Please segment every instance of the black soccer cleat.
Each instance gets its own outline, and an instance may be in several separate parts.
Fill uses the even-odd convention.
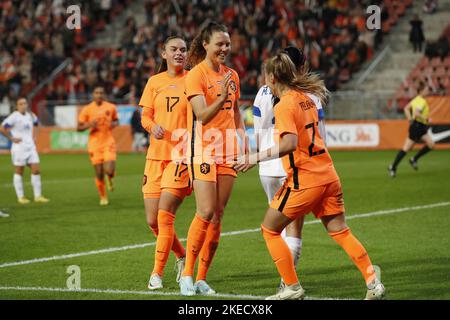
[[[409,161],[410,164],[413,169],[417,171],[418,170],[418,166],[417,162],[414,158],[410,158]]]
[[[394,165],[389,165],[388,169],[390,177],[392,178],[396,177],[396,169],[392,166]]]

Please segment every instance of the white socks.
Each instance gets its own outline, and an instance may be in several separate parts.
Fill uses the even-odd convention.
[[[39,174],[37,175],[33,175],[32,173],[31,178],[31,182],[33,189],[34,194],[34,198],[37,198],[41,196],[42,194],[41,180],[41,176]]]
[[[291,252],[294,262],[295,267],[297,267],[299,259],[301,254],[302,244],[302,239],[294,237],[289,237],[289,236],[284,239],[288,246]]]
[[[13,179],[13,184],[18,198],[22,198],[24,197],[23,180],[21,175],[15,173]]]

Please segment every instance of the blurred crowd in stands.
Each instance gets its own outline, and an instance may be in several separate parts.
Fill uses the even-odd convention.
[[[87,99],[96,83],[103,83],[110,98],[133,104],[137,103],[148,77],[154,74],[160,62],[161,44],[168,35],[181,34],[190,42],[206,21],[214,20],[225,24],[229,29],[232,42],[232,51],[229,58],[230,65],[237,70],[241,78],[241,90],[243,95],[253,96],[260,85],[260,70],[262,61],[282,47],[293,45],[304,48],[310,67],[320,73],[331,91],[337,90],[370,58],[380,45],[383,37],[412,4],[413,0],[307,0],[303,1],[287,0],[255,0],[249,1],[227,0],[182,0],[170,1],[146,0],[142,9],[146,18],[145,24],[139,25],[132,15],[125,22],[123,35],[118,48],[84,49],[87,44],[134,0],[80,0],[76,1],[54,0],[5,0],[0,3],[0,103],[13,99],[20,94],[27,94],[58,65],[66,58],[70,57],[74,60],[55,81],[44,88],[42,98],[48,100],[68,100],[74,103]],[[65,26],[67,16],[66,9],[70,4],[81,4],[82,28],[78,30],[69,30]],[[375,4],[381,8],[382,30],[367,30],[366,25],[366,7]],[[448,49],[448,38],[445,46],[439,41],[437,46],[427,43],[427,54],[438,55]],[[433,11],[433,1],[428,1],[422,9]]]
[[[65,58],[73,56],[83,48],[115,16],[123,10],[129,0],[80,0],[76,1],[56,0],[1,0],[0,5],[0,104],[4,104],[14,100],[20,95],[27,94],[43,79],[47,77]],[[81,20],[82,28],[78,30],[69,30],[66,26],[66,20],[71,14],[67,12],[67,8],[74,4],[79,5],[81,13]]]

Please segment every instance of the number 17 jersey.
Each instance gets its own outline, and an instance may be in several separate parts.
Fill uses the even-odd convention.
[[[287,174],[287,182],[290,187],[296,190],[310,188],[328,184],[339,179],[333,164],[332,160],[318,131],[318,115],[315,103],[306,95],[294,90],[290,90],[281,97],[280,102],[274,107],[275,123],[275,127],[278,137],[274,137],[276,141],[285,134],[291,133],[297,135],[298,139],[296,150],[282,157],[283,166]]]
[[[160,73],[151,77],[148,81],[143,92],[139,105],[145,108],[150,108],[153,115],[153,121],[157,124],[164,128],[165,132],[163,139],[157,139],[151,134],[150,143],[147,154],[147,159],[160,160],[183,160],[186,151],[187,141],[187,101],[185,93],[185,85],[184,83],[187,70],[181,75],[172,78],[167,72]],[[178,149],[174,150],[175,146]]]

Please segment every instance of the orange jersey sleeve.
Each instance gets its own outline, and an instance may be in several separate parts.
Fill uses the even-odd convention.
[[[276,140],[281,139],[283,134],[290,133],[296,134],[298,138],[298,142],[296,150],[282,158],[284,168],[287,173],[287,180],[290,186],[295,189],[304,189],[327,184],[339,179],[330,156],[321,137],[318,133],[318,116],[314,102],[308,96],[293,90],[291,90],[284,95],[274,109],[275,118]]]

